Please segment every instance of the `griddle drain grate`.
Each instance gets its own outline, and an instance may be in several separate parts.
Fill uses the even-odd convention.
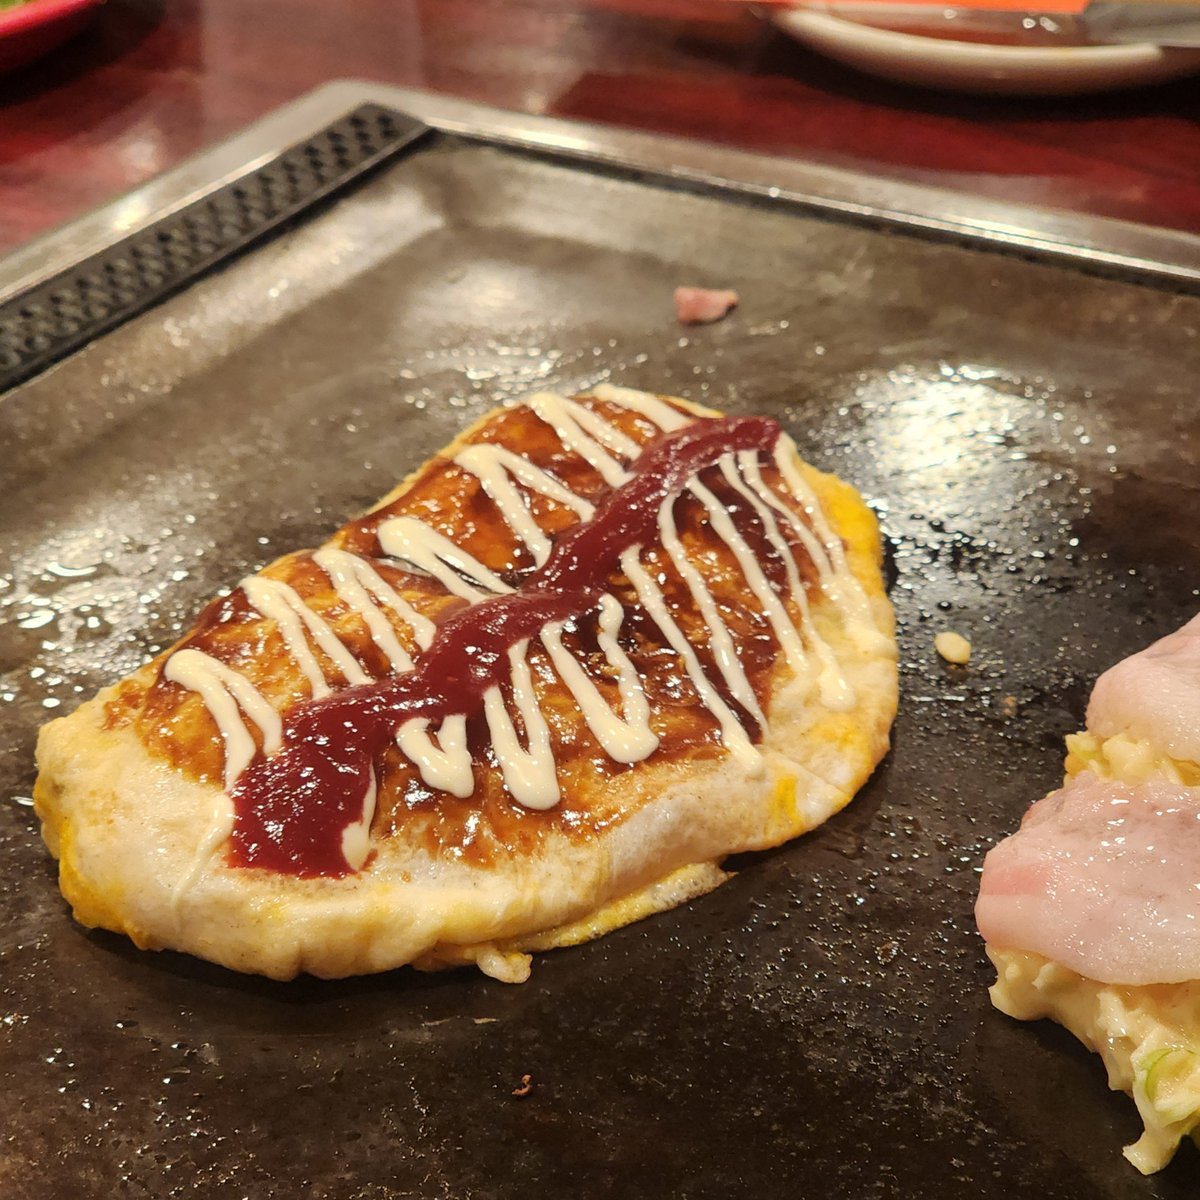
[[[100,335],[164,299],[415,142],[430,130],[415,119],[378,105],[368,103],[251,172],[100,253],[0,305],[0,392],[26,380]]]

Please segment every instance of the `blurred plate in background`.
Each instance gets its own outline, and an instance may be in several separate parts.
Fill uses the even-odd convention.
[[[12,8],[0,9],[0,72],[23,66],[53,49],[84,27],[103,0],[29,0]]]
[[[1086,94],[1162,81],[1200,70],[1200,50],[1161,47],[1151,44],[1036,46],[985,43],[911,34],[862,24],[830,14],[799,7],[774,11],[769,16],[776,26],[809,47],[837,61],[884,79],[941,90],[970,93],[1042,96]]]

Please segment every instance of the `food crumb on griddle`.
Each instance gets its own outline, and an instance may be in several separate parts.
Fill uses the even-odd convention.
[[[533,1087],[531,1074],[523,1074],[519,1086],[513,1089],[511,1094],[515,1097],[523,1097],[529,1095]]]
[[[959,633],[947,631],[938,634],[935,639],[935,649],[943,660],[958,665],[964,665],[969,662],[972,650],[971,643]]]

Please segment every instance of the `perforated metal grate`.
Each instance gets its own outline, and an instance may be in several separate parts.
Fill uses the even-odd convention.
[[[76,266],[0,305],[0,392],[32,376],[107,331],[148,308],[247,247],[423,137],[430,129],[410,117],[377,105],[364,105],[305,141],[288,149],[270,162]]]

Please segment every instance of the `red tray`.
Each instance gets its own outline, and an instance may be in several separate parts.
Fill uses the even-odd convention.
[[[0,12],[0,71],[10,70],[23,65],[52,50],[83,27],[104,0],[31,0],[31,2]]]

